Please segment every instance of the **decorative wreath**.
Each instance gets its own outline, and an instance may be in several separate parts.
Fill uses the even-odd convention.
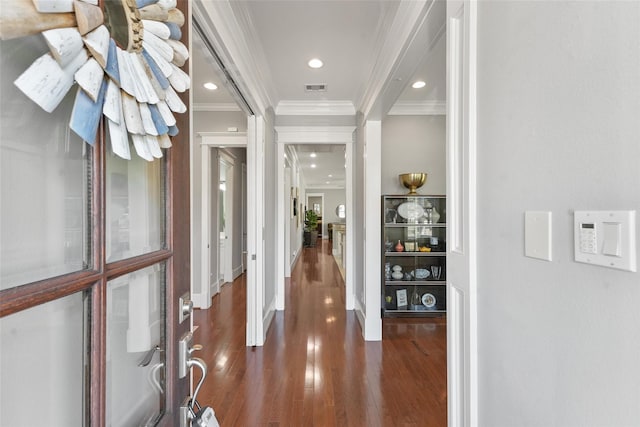
[[[189,57],[188,48],[180,41],[185,20],[184,14],[178,9],[176,0],[12,0],[10,4],[2,6],[0,14],[0,38],[7,39],[42,33],[50,51],[39,58],[13,82],[29,98],[47,112],[53,112],[76,81],[79,85],[70,120],[70,128],[86,142],[94,145],[100,120],[103,114],[109,130],[113,153],[130,160],[129,135],[139,156],[149,161],[162,157],[162,149],[171,147],[170,137],[179,133],[173,113],[184,113],[188,109],[176,92],[183,92],[190,88],[190,78],[181,68]]]

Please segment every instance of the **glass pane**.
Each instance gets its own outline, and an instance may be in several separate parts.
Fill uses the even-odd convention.
[[[2,377],[0,384],[0,426],[26,427],[40,424],[55,427],[80,426],[85,425],[85,374],[87,370],[88,351],[87,324],[88,294],[78,293],[7,316],[0,319],[0,369]]]
[[[107,321],[106,426],[142,426],[153,425],[164,410],[165,357],[164,306],[165,264],[158,264],[108,282],[107,295]],[[155,346],[160,346],[160,351],[153,351]]]
[[[148,162],[132,153],[132,160],[124,160],[112,154],[107,154],[107,180],[106,195],[107,199],[106,224],[106,241],[107,261],[111,262],[151,252],[165,247],[164,219],[163,162],[159,160]]]
[[[90,265],[88,203],[89,147],[69,129],[68,125],[76,90],[75,85],[52,113],[47,113],[18,90],[13,82],[35,59],[48,50],[42,36],[37,36],[0,42],[0,91],[2,98],[0,105],[0,290],[86,268]]]

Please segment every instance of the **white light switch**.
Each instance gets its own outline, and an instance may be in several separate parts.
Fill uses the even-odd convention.
[[[574,251],[575,261],[629,271],[637,272],[636,257],[636,211],[575,211],[574,216]]]
[[[621,256],[621,224],[618,222],[603,222],[603,245],[602,254],[619,257]]]
[[[550,261],[552,261],[552,213],[545,211],[527,211],[525,214],[525,256]]]

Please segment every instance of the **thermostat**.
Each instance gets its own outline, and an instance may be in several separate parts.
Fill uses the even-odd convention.
[[[636,263],[636,211],[574,211],[574,237],[575,261],[635,272],[637,268]]]

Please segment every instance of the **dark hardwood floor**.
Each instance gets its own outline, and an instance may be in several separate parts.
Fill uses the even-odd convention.
[[[263,347],[249,348],[245,346],[246,288],[243,275],[232,284],[224,286],[209,310],[195,310],[195,343],[204,344],[204,350],[195,355],[205,360],[209,368],[209,373],[197,399],[201,404],[213,407],[221,426],[298,426],[311,427],[340,426],[446,426],[447,399],[446,392],[446,318],[415,319],[383,319],[383,342],[364,342],[355,314],[345,310],[345,292],[344,283],[325,241],[319,248],[305,248],[286,286],[286,310],[276,314]]]

